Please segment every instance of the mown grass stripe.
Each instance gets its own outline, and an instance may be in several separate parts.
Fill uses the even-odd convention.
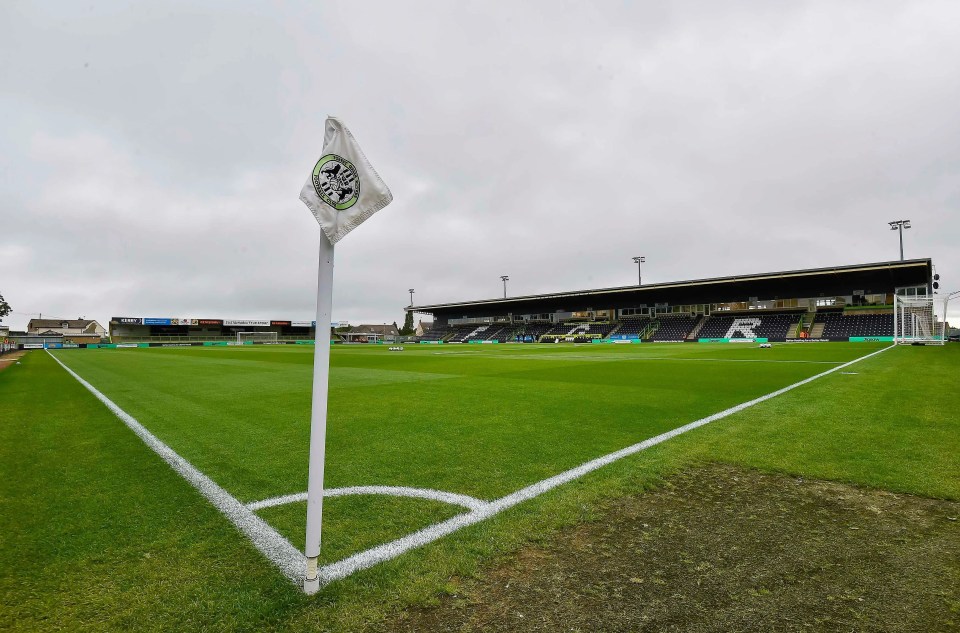
[[[254,545],[265,557],[278,567],[285,576],[296,583],[301,583],[305,567],[305,557],[291,543],[239,501],[160,440],[136,420],[47,350],[48,354],[64,369],[97,398],[146,444],[228,518]]]
[[[754,399],[737,405],[601,457],[526,487],[487,504],[471,512],[459,515],[401,538],[356,554],[337,562],[322,566],[319,571],[320,586],[349,576],[356,572],[393,559],[410,550],[423,546],[468,526],[476,524],[520,503],[534,498],[563,484],[581,477],[602,467],[710,423],[732,415],[891,349],[896,346],[889,346],[858,358]]]

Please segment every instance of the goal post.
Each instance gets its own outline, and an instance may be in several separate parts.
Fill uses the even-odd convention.
[[[894,302],[894,343],[900,344],[944,345],[944,339],[943,324],[938,322],[935,313],[933,296],[910,297],[895,295]]]
[[[244,344],[248,342],[253,343],[276,343],[278,340],[278,332],[260,332],[248,331],[246,332],[237,332],[237,344]]]

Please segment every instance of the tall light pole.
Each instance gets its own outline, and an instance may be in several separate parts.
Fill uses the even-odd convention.
[[[642,285],[642,265],[645,261],[645,257],[641,256],[637,256],[632,258],[634,262],[638,264],[638,285]]]
[[[500,277],[503,282],[504,292],[504,298],[508,297],[507,296],[506,282],[509,280],[509,276],[505,275],[504,275]]]
[[[413,295],[415,291],[413,288],[409,288],[408,291],[410,295],[410,304],[408,305],[412,306],[413,304]]]
[[[891,230],[899,230],[900,254],[900,260],[904,261],[903,250],[903,229],[911,229],[910,220],[899,220],[888,222],[890,226]]]
[[[943,302],[943,324],[941,334],[941,340],[945,342],[949,335],[947,331],[947,317],[948,307],[950,300],[959,296],[960,296],[960,291],[953,291],[945,296]]]

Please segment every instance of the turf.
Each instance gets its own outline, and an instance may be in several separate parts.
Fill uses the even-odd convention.
[[[648,494],[624,497],[608,505],[600,520],[567,529],[546,544],[528,546],[481,578],[457,581],[453,590],[433,607],[406,610],[386,620],[381,630],[410,632],[525,631],[644,631],[698,633],[729,631],[753,632],[832,631],[946,631],[960,628],[960,503],[862,489],[832,482],[767,474],[730,466],[709,465],[678,474]]]
[[[173,628],[186,621],[208,628],[355,628],[378,619],[391,606],[430,600],[452,574],[473,574],[483,562],[591,516],[597,500],[654,485],[659,478],[702,461],[722,461],[950,499],[960,499],[960,433],[951,414],[959,401],[950,379],[960,364],[960,346],[937,349],[899,348],[853,366],[854,375],[833,375],[621,462],[418,551],[330,586],[313,599],[301,598],[225,521],[45,354],[36,352],[0,377],[2,509],[0,526],[9,536],[0,552],[0,579],[5,605],[0,626],[36,629],[54,612],[64,628],[122,628],[125,618],[139,618],[145,628]],[[397,355],[379,347],[333,349],[326,482],[333,487],[370,484],[426,487],[493,499],[590,459],[813,375],[879,348],[866,344],[806,344],[763,349],[731,345],[553,346],[422,346]],[[254,348],[80,350],[59,352],[57,356],[240,500],[251,501],[305,490],[312,353],[306,348],[258,347]],[[443,519],[458,509],[422,500],[346,497],[325,503],[324,559],[332,560]],[[262,510],[259,514],[299,546],[303,544],[302,504]],[[47,578],[51,568],[68,568],[82,581],[69,592]],[[167,564],[155,565],[141,552],[144,543]],[[132,601],[139,580],[148,582],[152,590]]]

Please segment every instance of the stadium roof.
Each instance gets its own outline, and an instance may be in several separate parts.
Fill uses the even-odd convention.
[[[610,288],[573,291],[430,305],[408,306],[405,310],[432,314],[485,310],[501,313],[547,309],[560,304],[570,310],[606,307],[611,304],[619,306],[659,302],[680,303],[707,303],[744,300],[753,295],[763,299],[840,294],[848,294],[854,289],[872,293],[890,292],[896,286],[929,284],[932,276],[932,261],[927,258],[799,270],[773,272]],[[814,291],[815,295],[805,294],[791,295],[792,292],[807,293]]]

